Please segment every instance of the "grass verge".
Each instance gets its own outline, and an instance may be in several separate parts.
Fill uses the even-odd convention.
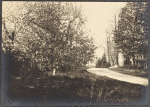
[[[135,76],[141,77],[148,78],[148,71],[140,70],[136,69],[132,69],[118,68],[109,68],[110,70],[124,74]]]
[[[20,98],[28,100],[32,98],[43,98],[51,100],[66,100],[66,102],[70,100],[74,101],[78,101],[80,102],[85,101],[89,102],[94,101],[99,102],[99,101],[119,103],[125,103],[129,101],[134,101],[140,99],[143,93],[142,86],[119,81],[108,78],[109,77],[98,76],[94,74],[84,71],[82,72],[73,72],[68,75],[65,73],[61,73],[57,76],[51,76],[46,78],[42,78],[36,79],[38,78],[32,78],[32,80],[31,80],[27,78],[22,82],[21,80],[17,79],[11,79],[10,89],[9,96],[13,97],[14,98]],[[32,89],[31,87],[27,86],[32,86]]]

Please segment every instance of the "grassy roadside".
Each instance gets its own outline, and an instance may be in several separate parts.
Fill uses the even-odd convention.
[[[72,100],[73,101],[81,101],[79,102],[86,101],[88,102],[93,101],[100,101],[109,102],[111,101],[115,103],[125,103],[129,101],[134,101],[141,98],[142,92],[143,94],[142,86],[119,81],[108,78],[109,77],[98,76],[94,74],[90,73],[86,71],[81,71],[83,72],[70,72],[68,76],[66,73],[61,73],[60,72],[58,76],[52,76],[44,78],[34,78],[31,80],[26,78],[23,82],[19,79],[12,79],[11,82],[10,91],[9,95],[17,98],[18,97],[28,100],[32,98],[45,98],[50,100],[54,99],[59,100],[63,100],[61,99],[68,101],[68,99]],[[34,88],[30,88],[26,86],[34,86]]]
[[[133,69],[117,68],[109,68],[110,70],[120,73],[129,75],[141,77],[148,78],[148,71],[141,70]]]

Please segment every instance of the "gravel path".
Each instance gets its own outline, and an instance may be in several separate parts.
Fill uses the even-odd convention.
[[[119,73],[114,71],[112,71],[106,68],[92,68],[88,69],[88,71],[89,72],[102,76],[107,76],[107,77],[121,81],[129,82],[130,83],[137,84],[141,85],[148,86],[148,79],[140,77],[133,76]]]

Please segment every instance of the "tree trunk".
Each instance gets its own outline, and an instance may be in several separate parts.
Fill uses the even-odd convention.
[[[67,70],[67,76],[69,74]]]
[[[22,83],[24,79],[24,65],[25,67],[24,62],[26,60],[23,60],[23,68],[21,76]]]
[[[108,61],[110,64],[110,55],[109,50],[110,52],[109,48],[109,44],[108,37],[107,38],[107,51],[108,55],[107,53],[108,57]]]
[[[112,64],[114,67],[114,60],[112,56],[111,54]]]
[[[146,70],[148,67],[148,61],[146,61]]]
[[[117,52],[116,60],[116,64],[119,65],[119,64],[118,61],[119,63],[118,58],[118,54]]]
[[[53,68],[53,75],[54,77],[56,73],[56,69],[54,68]]]
[[[135,58],[133,56],[133,67],[135,67]]]

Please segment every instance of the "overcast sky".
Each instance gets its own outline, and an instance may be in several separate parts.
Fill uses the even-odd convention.
[[[120,9],[125,6],[126,2],[82,2],[82,7],[84,11],[84,13],[87,17],[88,21],[86,24],[89,29],[91,30],[91,34],[95,39],[95,45],[98,46],[102,45],[102,46],[106,48],[106,30],[108,30],[112,27],[109,26],[114,23],[110,22],[114,20],[114,13],[119,13]],[[96,55],[97,57],[101,57],[103,55],[104,51],[104,49],[102,48],[100,48],[96,50]]]

